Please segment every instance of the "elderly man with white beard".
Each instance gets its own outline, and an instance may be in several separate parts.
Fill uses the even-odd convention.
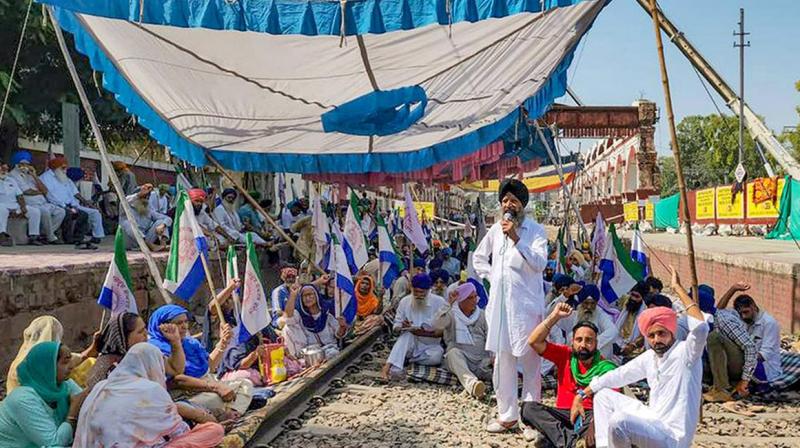
[[[105,235],[101,214],[98,209],[89,206],[88,202],[81,197],[74,182],[66,176],[67,163],[64,158],[58,157],[47,162],[49,169],[42,174],[40,178],[48,190],[47,197],[48,201],[68,211],[71,208],[79,210],[87,214],[91,228],[92,238],[91,243],[98,244]]]
[[[47,201],[47,188],[39,178],[32,164],[32,155],[29,151],[20,150],[13,154],[11,161],[14,166],[9,175],[17,184],[22,191],[25,198],[27,209],[36,208],[40,211],[41,220],[40,225],[42,233],[41,241],[53,244],[58,243],[58,238],[55,233],[60,227],[65,217],[65,210]]]
[[[246,233],[238,213],[238,208],[236,205],[236,201],[238,194],[234,188],[226,188],[222,194],[222,201],[213,211],[214,218],[225,230],[225,232],[238,242],[244,244]],[[258,234],[253,234],[253,240],[256,245],[266,245],[266,243]]]
[[[488,278],[491,286],[489,299],[486,311],[488,330],[486,349],[495,353],[493,380],[496,392],[498,410],[497,419],[490,422],[486,429],[492,433],[506,432],[516,427],[520,416],[518,390],[518,366],[522,372],[522,402],[541,401],[541,357],[527,344],[528,336],[541,321],[545,310],[545,298],[542,275],[547,265],[548,243],[546,230],[523,212],[529,198],[527,187],[517,179],[506,179],[500,185],[498,195],[504,215],[503,219],[493,225],[479,244],[473,256],[474,271],[482,278]],[[537,437],[536,431],[526,425],[523,429],[524,438],[530,442]]]
[[[585,284],[576,296],[578,304],[577,309],[577,322],[586,321],[591,322],[598,328],[597,339],[597,349],[605,359],[609,359],[613,354],[613,342],[616,340],[618,333],[616,326],[610,316],[603,310],[598,308],[597,304],[600,299],[600,292],[598,287],[593,284]]]
[[[389,380],[392,375],[396,375],[402,372],[406,361],[423,365],[437,365],[441,363],[444,351],[441,345],[441,338],[444,331],[434,329],[433,325],[436,312],[448,304],[445,299],[430,292],[432,285],[432,280],[425,272],[412,277],[412,293],[403,298],[398,305],[394,322],[394,331],[402,333],[395,343],[385,365],[382,370],[381,375],[385,380]]]
[[[153,210],[150,206],[149,199],[153,189],[152,184],[144,184],[137,193],[127,196],[127,200],[133,210],[135,222],[150,250],[155,251],[165,250],[169,235],[169,228],[173,221],[167,216]],[[120,224],[125,232],[126,236],[126,247],[129,249],[136,247],[135,237],[132,225],[125,214],[121,214]]]
[[[477,307],[478,297],[476,288],[474,284],[467,282],[456,287],[450,294],[448,298],[449,305],[441,308],[434,319],[434,328],[444,331],[444,339],[447,349],[445,356],[445,364],[448,370],[454,374],[467,392],[474,397],[480,399],[484,397],[486,389],[484,381],[488,381],[491,377],[492,372],[491,361],[491,353],[485,349],[487,326],[483,311]]]

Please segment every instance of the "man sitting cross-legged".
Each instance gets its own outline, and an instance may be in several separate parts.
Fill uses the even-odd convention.
[[[394,331],[402,333],[395,343],[381,373],[382,377],[386,380],[390,379],[390,374],[397,374],[402,372],[406,359],[410,362],[425,365],[438,365],[442,362],[443,350],[441,344],[442,331],[434,329],[432,325],[435,313],[447,304],[443,298],[430,292],[432,281],[428,274],[423,273],[412,277],[412,293],[401,300],[398,306],[393,327]]]
[[[444,331],[444,339],[447,349],[445,356],[445,364],[449,371],[456,375],[461,384],[473,397],[482,398],[485,394],[486,386],[484,382],[490,380],[492,375],[491,354],[485,349],[486,341],[487,325],[483,310],[477,307],[478,297],[476,288],[474,284],[468,282],[458,286],[449,296],[449,305],[441,307],[434,318],[434,328]]]
[[[554,364],[557,370],[558,385],[555,408],[536,402],[525,402],[522,408],[522,420],[539,431],[539,438],[534,446],[541,447],[573,447],[582,437],[588,446],[592,446],[594,439],[594,424],[591,413],[592,399],[587,397],[582,400],[584,414],[579,421],[577,413],[571,414],[577,391],[588,386],[593,378],[616,368],[615,364],[602,358],[597,346],[598,330],[593,323],[586,321],[579,321],[572,330],[572,347],[545,341],[551,328],[563,319],[571,317],[574,312],[567,303],[558,303],[548,317],[533,330],[527,343],[540,355]]]
[[[672,271],[672,290],[677,294],[685,308],[689,330],[686,340],[678,342],[675,336],[677,329],[677,315],[672,309],[659,306],[649,309],[642,313],[637,322],[641,332],[646,338],[651,348],[628,363],[592,380],[587,388],[579,392],[572,406],[572,414],[585,415],[583,399],[593,396],[596,443],[598,447],[610,447],[687,448],[691,446],[698,422],[701,402],[702,356],[709,331],[709,327],[698,307],[680,285],[674,267]],[[647,406],[638,400],[611,390],[643,380],[647,380],[650,390],[650,399]]]

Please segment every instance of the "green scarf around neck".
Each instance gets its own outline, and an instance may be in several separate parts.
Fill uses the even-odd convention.
[[[581,373],[579,367],[579,359],[572,353],[570,365],[572,375],[578,385],[582,387],[587,387],[594,377],[599,376],[613,370],[617,367],[613,362],[603,359],[598,351],[596,351],[592,360],[592,365],[585,373]]]
[[[70,402],[69,388],[65,382],[57,384],[57,365],[60,343],[54,342],[40,342],[32,347],[27,355],[17,368],[17,372],[20,384],[31,388],[49,405],[54,406],[55,410],[54,417],[57,425],[63,423],[69,410]]]

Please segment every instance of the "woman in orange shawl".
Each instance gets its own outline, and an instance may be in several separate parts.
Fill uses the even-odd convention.
[[[379,325],[383,322],[382,313],[382,300],[375,294],[374,281],[372,277],[368,275],[362,275],[356,279],[355,288],[355,292],[357,303],[357,317],[355,327],[355,334],[360,335]]]

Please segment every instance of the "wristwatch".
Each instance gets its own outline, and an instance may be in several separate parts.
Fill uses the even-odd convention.
[[[576,393],[579,396],[583,399],[587,399],[587,396],[583,389],[578,389]]]

